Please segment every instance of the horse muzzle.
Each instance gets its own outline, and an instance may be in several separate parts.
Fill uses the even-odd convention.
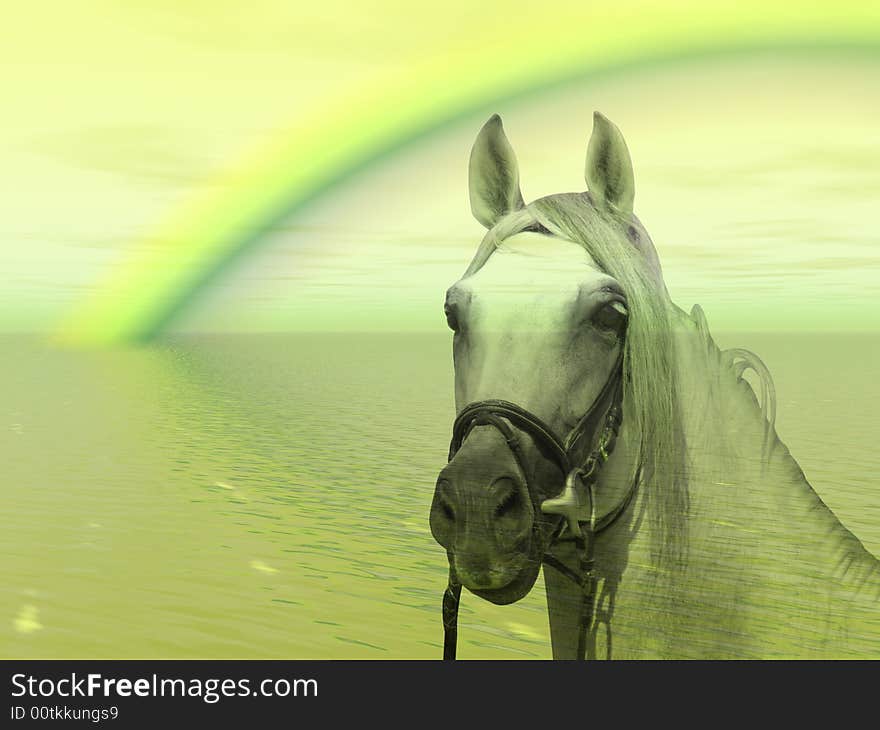
[[[508,588],[520,585],[525,577],[531,578],[529,588],[536,578],[540,563],[540,541],[535,533],[535,508],[529,493],[526,475],[497,428],[475,427],[439,476],[431,511],[430,523],[433,536],[447,551],[456,574],[465,587],[490,601],[507,603],[519,598],[508,599]]]

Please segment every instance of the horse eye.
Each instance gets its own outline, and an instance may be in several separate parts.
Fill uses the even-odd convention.
[[[459,324],[455,308],[449,305],[444,305],[444,311],[449,328],[454,332],[459,331]]]
[[[626,307],[621,302],[613,301],[603,306],[596,314],[593,319],[594,322],[599,328],[620,334],[626,325],[627,313]]]

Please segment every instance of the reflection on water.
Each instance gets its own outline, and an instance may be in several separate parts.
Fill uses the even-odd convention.
[[[434,476],[444,461],[452,412],[451,360],[446,335],[381,335],[187,336],[148,348],[97,352],[60,352],[18,339],[0,340],[0,373],[3,385],[0,449],[5,469],[0,544],[5,576],[0,591],[0,655],[8,657],[251,657],[344,658],[439,657],[441,638],[439,604],[445,581],[445,556],[429,534],[427,518]],[[869,335],[728,335],[717,337],[721,346],[750,346],[766,360],[778,383],[780,433],[820,494],[874,554],[880,553],[880,506],[876,486],[879,391],[874,378],[880,354],[880,338]],[[466,595],[462,604],[461,657],[550,657],[549,636],[540,580],[533,594],[515,606],[495,607]]]

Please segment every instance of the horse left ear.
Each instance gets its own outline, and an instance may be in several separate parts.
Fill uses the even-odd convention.
[[[634,177],[631,159],[623,136],[618,128],[599,112],[595,112],[593,130],[588,146],[585,174],[586,182],[594,203],[598,206],[608,206],[620,214],[631,215],[633,211],[634,189]]]

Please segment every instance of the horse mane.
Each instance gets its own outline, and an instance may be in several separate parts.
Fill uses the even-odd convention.
[[[659,573],[668,575],[685,564],[687,552],[687,527],[688,499],[686,442],[677,379],[677,358],[671,318],[672,304],[664,284],[657,255],[649,236],[635,216],[625,221],[593,205],[589,193],[562,193],[541,198],[501,219],[486,235],[466,274],[472,274],[483,266],[503,239],[518,232],[536,230],[558,236],[581,245],[603,271],[617,280],[627,295],[629,316],[624,352],[624,414],[638,440],[638,462],[641,466],[646,518],[652,525],[652,556]]]
[[[694,304],[690,316],[702,340],[704,348],[718,352],[719,368],[729,371],[737,381],[747,383],[752,395],[761,399],[755,403],[760,406],[761,416],[764,428],[764,436],[761,452],[762,464],[766,464],[770,459],[775,441],[777,437],[775,429],[777,406],[775,384],[769,369],[760,357],[750,350],[743,348],[719,349],[711,336],[705,314],[699,304]],[[757,376],[760,393],[755,390],[743,374],[748,370],[752,370]]]

